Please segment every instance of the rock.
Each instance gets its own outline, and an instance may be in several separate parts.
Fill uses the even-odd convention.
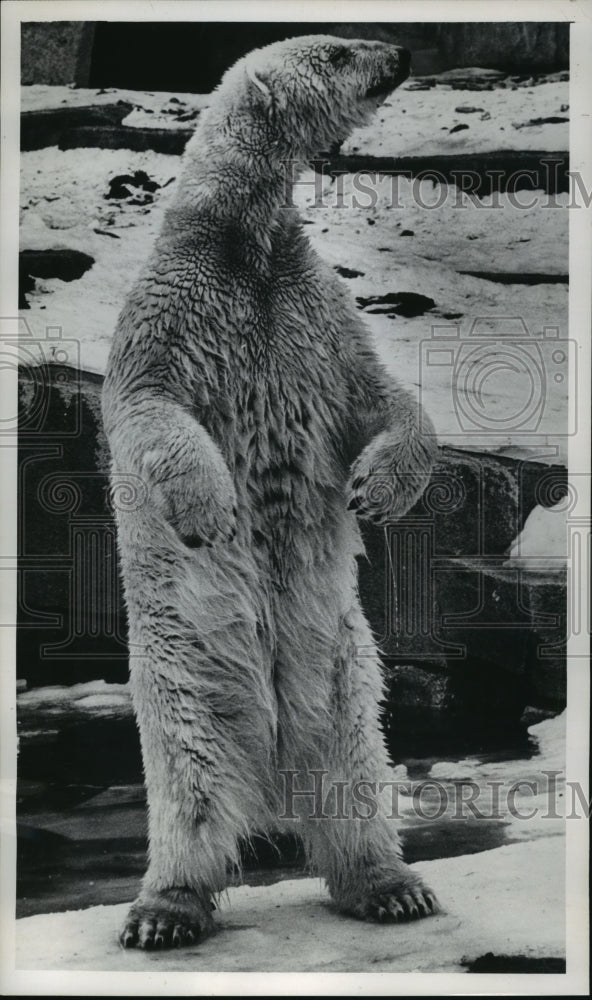
[[[433,299],[417,293],[407,292],[391,292],[381,295],[366,297],[356,296],[356,301],[360,309],[370,313],[379,313],[396,316],[413,317],[421,315],[434,308],[436,304]],[[400,235],[414,235],[409,231],[403,231]]]
[[[63,107],[54,109],[26,111],[21,114],[21,151],[28,151],[59,144],[63,135],[78,127],[94,127],[120,125],[123,120],[132,110],[133,106],[129,103],[121,101],[115,104],[106,104],[72,107]]]
[[[386,669],[388,710],[385,716],[384,726],[390,750],[396,758],[402,753],[410,755],[427,740],[432,746],[436,738],[458,728],[458,713],[449,670],[442,667],[396,664],[386,660]]]
[[[505,75],[503,71],[475,64],[471,64],[467,67],[460,67],[457,65],[453,68],[444,71],[439,74],[436,82],[443,84],[461,84],[482,83],[487,84],[492,83],[499,83]]]
[[[530,119],[524,122],[512,122],[513,128],[518,129],[540,126],[547,124],[560,124],[569,122],[569,118],[560,116],[547,116],[545,117],[541,117]]]
[[[313,164],[316,170],[321,162],[324,166],[318,171],[329,177],[345,173],[374,172],[389,175],[404,175],[414,178],[437,176],[440,183],[457,184],[462,176],[476,176],[477,182],[472,192],[481,198],[495,191],[516,191],[527,190],[532,194],[532,176],[537,177],[537,188],[548,194],[568,192],[570,187],[569,168],[569,157],[567,152],[553,153],[550,162],[550,154],[542,150],[509,150],[493,150],[483,153],[459,152],[455,154],[433,154],[429,156],[389,156],[370,154],[347,155],[339,154]],[[548,165],[552,161],[552,170]]]
[[[339,265],[335,265],[335,269],[341,277],[350,279],[364,276],[364,272],[351,268]]]
[[[152,150],[159,153],[178,155],[182,153],[187,142],[193,133],[192,129],[176,129],[140,128],[120,126],[81,126],[64,131],[60,136],[58,146],[63,150],[80,147],[92,148],[115,149],[123,148],[138,151]]]
[[[114,518],[108,502],[108,451],[101,424],[100,401],[102,377],[76,371],[78,342],[64,339],[32,341],[22,343],[19,376],[19,426],[22,450],[21,481],[21,529],[25,544],[19,555],[22,583],[17,654],[18,674],[32,685],[76,682],[100,678],[111,681],[127,680],[127,650],[123,598],[118,572]],[[90,565],[92,569],[96,596],[86,577]],[[74,582],[84,577],[88,581],[84,588]],[[26,367],[27,351],[35,361]]]
[[[524,588],[524,598],[531,620],[531,632],[528,649],[527,674],[532,704],[554,710],[563,707],[567,701],[566,645],[568,625],[567,589],[565,576],[552,579],[534,580]],[[577,600],[578,596],[572,594],[572,600]],[[574,658],[574,664],[579,662]]]
[[[132,204],[144,204],[153,201],[153,193],[162,186],[152,179],[142,170],[138,170],[132,175],[118,175],[110,179],[108,192],[105,196],[106,199],[127,200]]]
[[[542,709],[527,705],[525,708],[521,718],[521,725],[527,728],[554,717],[554,713],[550,710]]]
[[[364,539],[369,560],[359,560],[361,596],[386,666],[390,693],[386,724],[393,732],[412,733],[431,725],[441,730],[518,727],[526,704],[561,710],[565,704],[565,660],[563,651],[565,578],[555,579],[555,590],[549,590],[549,581],[538,582],[518,571],[504,566],[506,552],[522,523],[543,493],[554,493],[565,480],[567,470],[483,455],[479,456],[445,449],[424,497],[401,521],[384,531],[365,527]],[[543,641],[553,652],[540,665],[534,652]],[[399,699],[410,708],[409,716],[398,708]]]
[[[122,707],[117,711],[91,713],[90,708],[82,716],[72,713],[55,715],[55,725],[63,728],[52,729],[53,720],[50,713],[38,712],[38,729],[33,737],[24,740],[19,755],[19,773],[22,780],[31,779],[73,786],[80,785],[106,786],[110,784],[124,785],[142,781],[142,760],[137,729],[130,705],[126,709]]]
[[[79,86],[88,86],[95,29],[95,22],[82,20],[63,20],[50,21],[27,21],[22,23],[21,32],[21,84],[70,84],[74,82]]]
[[[469,270],[461,269],[458,273],[467,275],[479,278],[483,280],[497,282],[503,284],[530,285],[553,284],[569,285],[569,276],[566,272],[561,274],[535,272],[491,271]]]
[[[32,279],[36,277],[45,278],[58,278],[64,281],[73,281],[81,277],[94,263],[94,257],[77,250],[67,249],[47,249],[43,250],[21,250],[19,254],[19,295],[20,303],[19,308],[28,308],[26,293],[34,290],[35,284]]]

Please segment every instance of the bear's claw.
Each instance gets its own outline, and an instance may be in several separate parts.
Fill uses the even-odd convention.
[[[202,905],[197,897],[189,891],[173,890],[169,892],[152,893],[136,901],[129,912],[119,937],[122,948],[138,948],[144,950],[157,950],[193,944],[212,931],[214,925],[211,916],[211,904]]]
[[[143,950],[158,950],[191,944],[196,942],[200,936],[201,930],[200,926],[174,922],[164,919],[151,919],[140,921],[132,918],[127,921],[120,935],[120,942],[123,948],[130,948],[137,947]]]
[[[384,526],[401,518],[419,498],[428,484],[435,455],[435,446],[432,439],[423,437],[416,427],[406,438],[402,438],[393,431],[385,431],[372,440],[363,450],[352,465],[348,493],[348,509],[354,510],[358,518],[370,521],[378,526]]]
[[[428,888],[419,886],[408,887],[401,891],[396,889],[378,892],[353,909],[353,914],[361,919],[384,923],[406,922],[423,918],[437,913],[441,910],[438,901],[434,893]]]

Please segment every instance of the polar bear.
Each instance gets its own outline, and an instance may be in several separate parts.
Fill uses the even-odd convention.
[[[357,595],[356,555],[363,551],[356,517],[384,524],[401,516],[425,489],[435,452],[434,438],[412,397],[384,373],[345,286],[312,250],[285,187],[294,167],[362,125],[409,72],[409,54],[398,47],[375,41],[353,41],[318,35],[279,42],[246,55],[226,73],[187,148],[177,190],[153,252],[120,315],[104,386],[103,409],[114,479],[143,484],[135,508],[117,512],[120,555],[129,619],[130,683],[141,741],[149,810],[149,864],[142,888],[119,938],[125,947],[155,948],[190,943],[213,929],[214,898],[226,887],[229,870],[239,864],[239,841],[290,822],[303,836],[312,870],[324,878],[337,908],[358,918],[391,921],[428,915],[438,907],[434,895],[402,861],[390,808],[361,810],[354,789],[393,779],[377,718],[383,690],[379,659]],[[311,781],[321,773],[328,793],[321,815],[311,806]]]

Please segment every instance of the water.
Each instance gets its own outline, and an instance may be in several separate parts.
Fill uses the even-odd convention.
[[[124,902],[135,898],[146,863],[146,806],[137,733],[127,700],[110,692],[119,685],[106,685],[89,697],[87,684],[72,688],[38,690],[19,697],[19,736],[17,916]],[[535,804],[544,805],[550,792],[541,785],[542,768],[563,770],[563,739],[560,719],[545,721],[533,737],[526,732],[465,738],[449,751],[441,737],[432,747],[424,741],[413,747],[413,756],[405,756],[402,748],[393,747],[395,787],[386,793],[399,818],[406,860],[413,862],[481,852],[520,840],[561,832],[560,819],[525,818]],[[264,884],[305,875],[303,853],[295,836],[288,834],[276,838],[275,846],[256,838],[253,851],[245,851],[243,880],[251,884]],[[510,803],[507,796],[518,780],[535,782],[536,787],[517,789]]]

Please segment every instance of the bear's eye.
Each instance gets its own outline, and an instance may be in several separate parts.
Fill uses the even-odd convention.
[[[338,66],[343,65],[349,60],[349,50],[345,47],[339,47],[331,50],[329,54],[329,62],[333,65]]]

